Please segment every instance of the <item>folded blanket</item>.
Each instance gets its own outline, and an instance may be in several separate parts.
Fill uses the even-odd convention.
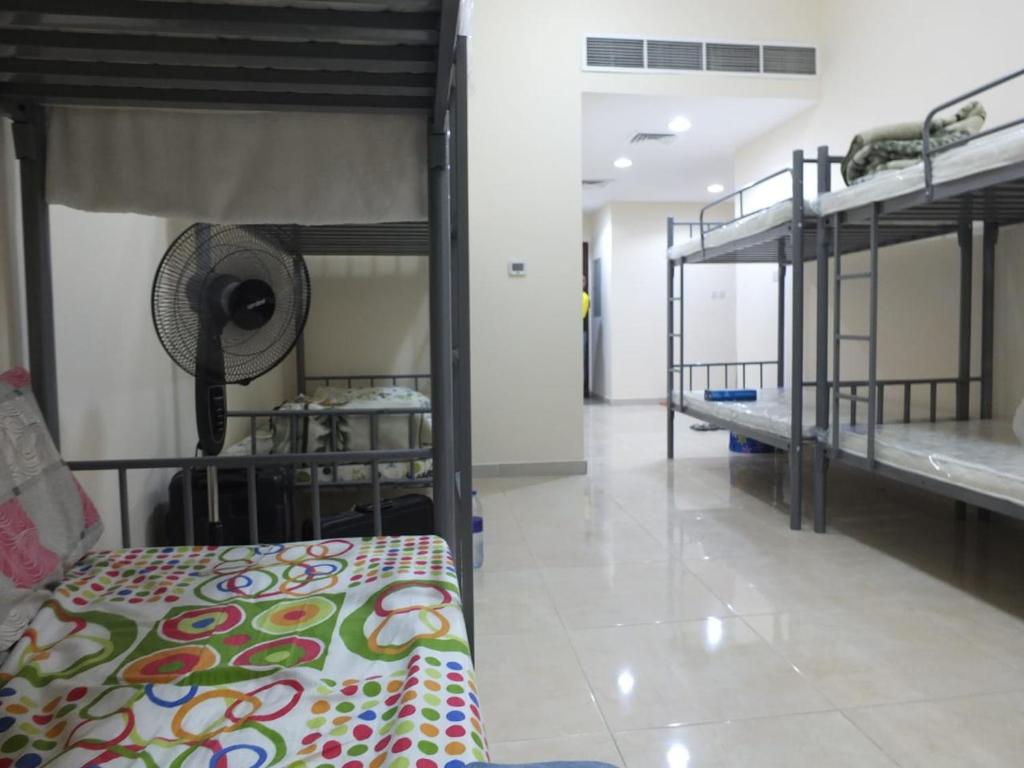
[[[853,139],[849,150],[841,165],[843,177],[848,185],[879,171],[903,168],[921,161],[923,156],[922,123],[906,122],[877,127],[858,133]],[[935,147],[946,145],[980,132],[986,118],[986,112],[980,102],[972,101],[960,109],[955,115],[933,120],[931,127],[931,139]]]

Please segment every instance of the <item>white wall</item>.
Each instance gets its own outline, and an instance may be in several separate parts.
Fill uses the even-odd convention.
[[[744,148],[738,155],[736,181],[743,182],[787,164],[793,149],[799,147],[812,154],[818,144],[829,143],[835,155],[844,153],[853,134],[859,129],[900,120],[919,120],[937,103],[1020,66],[1020,31],[1024,18],[1024,6],[1014,0],[982,0],[968,8],[954,3],[925,3],[908,0],[868,0],[856,3],[828,0],[821,4],[821,92],[817,106]],[[958,289],[956,239],[946,238],[885,250],[881,260],[880,321],[884,330],[879,352],[879,375],[950,375],[956,371],[956,304]],[[1019,333],[1019,296],[1024,286],[1024,275],[1016,258],[1024,242],[1024,235],[1019,228],[1002,233],[997,254],[996,337],[996,411],[1008,416],[1024,394],[1024,340]],[[980,96],[989,111],[989,126],[1021,116],[1024,81]],[[811,265],[806,279],[806,372],[814,371],[814,269]],[[853,287],[844,303],[844,323],[851,327],[865,316],[864,297]],[[844,357],[844,376],[863,369],[854,350],[849,361]],[[739,302],[750,307],[767,295],[753,290]],[[886,23],[864,24],[863,19],[883,19]],[[980,259],[980,238],[976,238],[976,258]],[[978,357],[977,330],[972,352]],[[921,27],[921,13],[926,14],[927,26]],[[918,40],[907,30],[921,30]]]
[[[595,355],[595,393],[610,402],[665,399],[667,306],[666,271],[666,221],[671,215],[680,221],[696,221],[702,204],[616,202],[603,207],[596,216],[592,242],[600,242],[604,275],[604,315],[599,336],[601,355]],[[735,295],[736,267],[726,264],[686,267],[685,296],[684,354],[687,362],[715,362],[736,360],[736,316]],[[686,238],[686,230],[679,230],[677,237]],[[677,307],[676,328],[679,323]]]
[[[159,218],[126,214],[88,213],[51,205],[52,252],[56,314],[56,341],[62,453],[66,459],[130,458],[192,456],[196,440],[192,378],[176,367],[166,354],[155,333],[150,315],[150,291],[157,264],[179,228]],[[129,474],[131,522],[134,544],[152,543],[156,533],[151,515],[155,504],[165,498],[170,472],[142,471]],[[248,387],[229,387],[229,407],[272,407],[294,386],[294,365],[290,360]],[[99,546],[115,546],[121,544],[116,476],[93,474],[80,478],[99,508],[107,530]],[[228,439],[237,439],[247,429],[241,424],[232,426]]]
[[[10,130],[5,125],[0,130],[0,223],[4,224],[0,230],[0,372],[23,362],[23,331],[18,322],[20,299],[20,210],[18,194],[18,175]]]
[[[427,259],[418,257],[335,257],[307,257],[313,287],[312,302],[306,334],[306,371],[308,375],[402,373],[430,373],[429,334],[429,280]]]
[[[472,276],[474,462],[480,464],[577,461],[583,459],[579,298],[579,242],[581,227],[581,94],[586,91],[814,98],[818,83],[808,79],[705,75],[655,75],[584,73],[581,66],[583,39],[586,33],[816,42],[818,13],[815,0],[737,0],[724,9],[722,2],[661,0],[630,4],[619,0],[476,0],[470,46],[470,228]],[[526,259],[531,276],[514,280],[506,276],[506,262],[512,259]]]
[[[590,284],[592,301],[590,318],[591,380],[591,393],[596,397],[607,399],[611,398],[613,373],[611,339],[609,331],[614,317],[612,268],[613,264],[613,234],[611,210],[610,206],[606,206],[589,216],[591,227],[589,238],[591,263],[591,277]]]

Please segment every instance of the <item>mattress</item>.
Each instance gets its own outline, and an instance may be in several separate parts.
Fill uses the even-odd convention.
[[[792,216],[792,199],[786,199],[759,212],[704,233],[704,247],[708,249],[761,233],[791,220]],[[677,244],[669,250],[669,258],[679,258],[699,253],[702,249],[701,238],[697,236]],[[808,200],[804,202],[809,214],[815,213],[815,202]]]
[[[487,751],[455,572],[447,545],[435,537],[381,537],[255,547],[134,549],[90,554],[70,572],[0,667],[0,724],[4,764],[15,766],[315,766],[450,766],[486,760]]]
[[[980,138],[965,145],[946,151],[934,157],[933,166],[933,183],[941,183],[1018,162],[1024,161],[1024,125]],[[925,186],[923,161],[906,168],[880,172],[848,187],[823,194],[817,199],[816,205],[820,215],[828,215],[919,190]]]
[[[774,388],[757,390],[758,400],[748,402],[715,402],[704,400],[704,391],[683,391],[683,405],[687,414],[697,419],[710,418],[734,424],[741,433],[744,427],[786,439],[790,438],[791,412],[791,390]],[[815,424],[815,394],[809,387],[804,393],[802,433],[806,439],[814,439],[816,433]],[[678,392],[673,399],[678,403]]]
[[[1024,448],[1015,436],[1009,422],[972,420],[930,423],[892,424],[879,425],[876,434],[876,459],[879,463],[1024,505]],[[867,448],[866,427],[843,428],[840,437],[840,449],[865,458]]]

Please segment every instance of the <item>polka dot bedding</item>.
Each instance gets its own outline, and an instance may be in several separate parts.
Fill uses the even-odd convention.
[[[72,569],[0,667],[0,768],[35,768],[39,766],[116,766],[232,768],[298,767],[381,768],[462,768],[488,758],[454,568],[446,544],[436,537],[380,537],[252,547],[134,549],[90,554]]]

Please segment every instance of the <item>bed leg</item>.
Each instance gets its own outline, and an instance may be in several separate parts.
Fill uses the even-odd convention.
[[[814,466],[814,529],[816,533],[825,533],[827,529],[827,476],[829,464],[824,444],[819,441],[815,443]]]
[[[968,507],[966,503],[962,501],[956,500],[954,503],[954,513],[956,521],[961,522],[965,522],[967,519],[967,513]]]

